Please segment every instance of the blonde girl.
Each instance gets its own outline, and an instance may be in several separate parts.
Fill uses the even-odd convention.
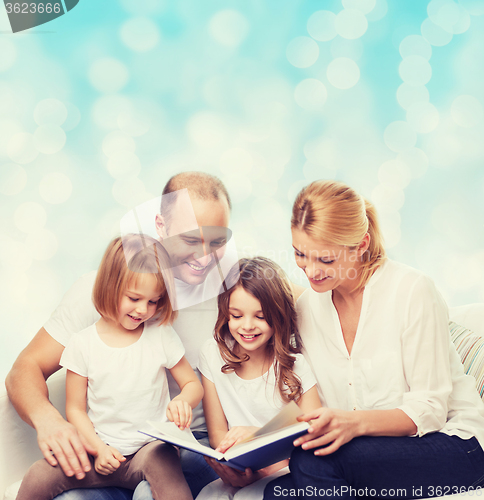
[[[218,298],[219,314],[215,329],[215,338],[207,342],[202,349],[199,363],[205,394],[203,404],[211,445],[222,453],[273,418],[288,401],[295,401],[305,413],[320,406],[313,374],[300,353],[293,296],[290,285],[281,268],[269,259],[258,257],[250,259],[242,259],[229,273],[225,282],[226,290]],[[243,486],[272,473],[286,465],[287,460],[253,473],[249,469],[241,473],[212,461],[211,464],[224,481],[234,486]]]
[[[144,479],[149,481],[154,499],[190,499],[191,494],[182,472],[176,449],[163,443],[153,441],[137,431],[146,426],[146,420],[168,418],[182,429],[190,425],[192,410],[201,400],[203,390],[195,374],[185,358],[183,346],[171,326],[175,316],[168,297],[167,288],[173,285],[164,270],[168,268],[165,251],[157,241],[145,235],[129,235],[113,240],[107,248],[98,271],[93,291],[93,302],[101,317],[96,323],[75,335],[64,350],[60,364],[67,368],[66,385],[66,417],[77,429],[91,455],[91,467],[82,479],[66,476],[59,465],[52,467],[45,459],[35,463],[28,472],[19,491],[17,500],[49,500],[69,489],[111,486],[119,486],[134,490],[138,483]],[[181,393],[170,402],[165,368],[169,370],[180,387]]]

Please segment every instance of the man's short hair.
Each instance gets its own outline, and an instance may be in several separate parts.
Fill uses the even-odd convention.
[[[202,200],[213,201],[218,201],[225,198],[230,211],[232,207],[230,197],[223,183],[218,177],[202,172],[194,172],[183,172],[175,175],[170,178],[164,188],[162,194],[160,213],[164,217],[166,226],[169,227],[172,216],[172,211],[177,199],[177,195],[171,196],[163,196],[183,189],[187,189],[190,196],[194,196]]]

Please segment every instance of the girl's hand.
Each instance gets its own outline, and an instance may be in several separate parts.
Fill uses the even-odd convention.
[[[258,430],[259,430],[259,427],[247,426],[235,426],[230,429],[226,434],[215,450],[223,453],[233,446],[252,434]]]
[[[265,476],[259,471],[254,473],[251,469],[248,468],[243,472],[221,464],[212,458],[204,457],[207,462],[219,476],[225,484],[235,487],[244,487]]]
[[[311,421],[308,433],[294,441],[294,446],[301,446],[306,450],[324,446],[313,453],[316,455],[328,455],[334,452],[343,445],[359,435],[358,429],[359,425],[356,412],[344,411],[325,408],[320,408],[316,410],[298,417],[298,421]]]
[[[168,405],[166,413],[169,420],[173,422],[182,430],[190,426],[192,419],[192,408],[186,401],[179,399],[174,398]]]
[[[127,459],[117,450],[110,446],[106,445],[99,450],[95,459],[95,470],[99,473],[103,475],[108,475],[114,472],[119,468],[120,464]]]

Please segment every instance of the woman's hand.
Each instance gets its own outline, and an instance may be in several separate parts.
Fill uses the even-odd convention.
[[[308,433],[295,440],[294,445],[299,446],[306,450],[323,446],[323,448],[318,449],[313,453],[316,455],[327,455],[333,453],[343,445],[359,435],[359,421],[356,412],[347,411],[324,408],[320,408],[316,410],[298,417],[298,421],[311,421]]]
[[[216,450],[224,454],[229,448],[240,442],[258,430],[259,430],[259,427],[247,426],[235,426],[230,429],[225,435],[224,437],[217,447]]]
[[[192,419],[192,409],[190,405],[185,400],[175,398],[171,400],[167,407],[166,413],[169,420],[173,422],[182,430],[190,426]]]
[[[106,445],[98,450],[97,455],[95,459],[95,469],[99,474],[106,475],[112,474],[116,470],[119,468],[120,464],[127,459],[116,449],[110,446]]]

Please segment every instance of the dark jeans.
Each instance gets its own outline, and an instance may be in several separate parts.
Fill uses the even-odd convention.
[[[479,489],[484,486],[484,452],[475,437],[467,440],[437,432],[420,437],[369,437],[365,436],[354,439],[329,456],[314,456],[314,450],[304,451],[299,447],[294,450],[290,462],[291,473],[274,480],[267,485],[264,491],[264,500],[296,497],[300,498],[311,497],[317,498],[330,497],[349,499],[378,497],[415,499],[447,495],[463,492],[469,489]]]
[[[151,491],[148,482],[144,481],[138,485],[133,498],[133,491],[127,489],[114,487],[89,489],[77,489],[69,491],[57,496],[55,500],[152,500]],[[180,458],[182,469],[193,496],[195,498],[204,486],[209,483],[218,478],[218,476],[206,462],[203,456],[180,448]],[[199,432],[192,433],[200,443],[209,446],[207,433]]]

